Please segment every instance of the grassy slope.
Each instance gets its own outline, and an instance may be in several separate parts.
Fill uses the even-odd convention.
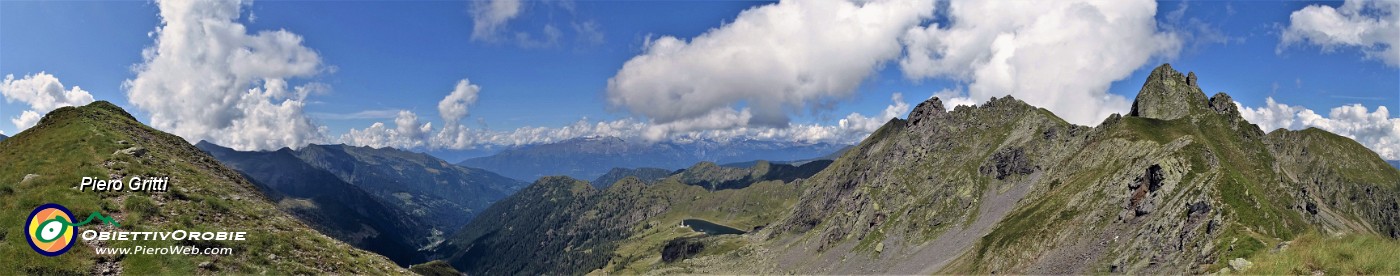
[[[1357,274],[1364,275],[1395,274],[1400,271],[1400,261],[1396,261],[1396,256],[1400,256],[1400,241],[1372,234],[1356,234],[1340,236],[1325,236],[1312,231],[1300,236],[1289,243],[1287,247],[1267,253],[1261,254],[1253,260],[1253,266],[1240,272],[1247,274],[1278,275],[1289,274],[1298,275],[1311,274],[1320,271],[1328,275],[1336,275]]]
[[[234,254],[218,256],[194,255],[129,255],[115,257],[121,272],[135,274],[183,274],[212,272],[294,274],[339,273],[362,274],[391,274],[404,272],[384,257],[356,249],[320,234],[281,212],[257,193],[254,186],[180,138],[144,126],[110,103],[100,101],[81,108],[65,107],[49,113],[39,125],[0,143],[0,216],[0,221],[22,222],[34,206],[50,202],[62,204],[78,215],[99,211],[115,217],[126,231],[249,231],[249,240],[220,242],[168,241],[113,241],[103,246],[114,247],[192,245],[202,247],[232,247]],[[46,258],[30,250],[20,227],[7,227],[0,231],[0,252],[7,252],[0,262],[0,270],[28,274],[88,274],[97,272],[94,265],[115,260],[110,256],[96,256],[92,245],[80,242],[64,255]],[[170,192],[90,191],[79,192],[72,188],[85,176],[108,178],[109,172],[130,176],[170,176]],[[117,142],[124,141],[149,149],[143,158],[112,153],[128,147]],[[38,174],[32,181],[21,181],[27,174]],[[110,227],[89,225],[78,230]],[[198,267],[203,261],[211,264],[208,269]]]
[[[647,219],[633,228],[633,234],[620,244],[608,266],[596,271],[617,274],[637,274],[666,266],[661,261],[661,249],[669,241],[683,237],[696,237],[704,235],[688,228],[677,227],[683,219],[696,218],[747,231],[759,227],[764,227],[780,218],[795,203],[803,188],[800,184],[771,181],[759,182],[745,188],[711,192],[697,186],[681,184],[673,179],[668,179],[650,188],[647,192],[673,199],[671,207],[664,213]],[[744,242],[734,237],[726,237],[702,252],[700,256],[725,254],[739,248]]]

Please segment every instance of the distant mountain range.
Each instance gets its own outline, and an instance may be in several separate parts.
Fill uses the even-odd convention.
[[[281,211],[278,205],[299,204],[288,200],[273,201],[269,199],[289,197],[264,194],[259,187],[179,137],[147,127],[117,106],[105,101],[97,101],[82,107],[61,107],[46,114],[38,124],[4,141],[0,151],[0,220],[10,222],[0,232],[0,252],[5,252],[0,268],[5,274],[104,275],[126,274],[141,275],[262,274],[268,273],[381,275],[408,273],[385,257],[359,249],[322,234],[293,216]],[[80,218],[97,211],[118,221],[121,226],[93,223],[78,229],[105,233],[123,231],[161,232],[184,231],[247,231],[247,240],[113,240],[105,241],[72,239],[72,249],[55,258],[34,253],[20,224],[33,209],[45,203],[60,203]],[[128,178],[133,177],[169,177],[167,191],[81,191],[73,187],[84,177]],[[98,255],[95,248],[164,248],[174,246],[196,246],[202,248],[233,248],[232,254],[138,254]],[[342,193],[312,197],[314,202],[327,202],[319,199],[346,196]],[[364,216],[339,216],[319,219],[360,219]],[[316,192],[289,188],[288,192],[302,195]],[[294,187],[299,183],[276,183],[281,187]],[[320,206],[326,208],[340,208],[344,206]],[[277,165],[285,162],[268,159]]]
[[[519,147],[521,146],[501,146],[483,145],[478,147],[470,149],[431,149],[424,151],[424,153],[449,162],[450,163],[459,163],[470,158],[483,157],[493,155],[505,150]]]
[[[8,138],[8,137],[2,134],[0,134],[0,141],[2,141]]]
[[[240,152],[201,141],[197,146],[249,178],[278,202],[281,207],[334,237],[384,255],[405,266],[426,261],[427,249],[435,246],[448,235],[460,228],[492,203],[512,194],[527,184],[486,171],[454,165],[428,155],[387,148],[379,149],[338,145],[310,145],[299,150],[284,149],[267,152]]]
[[[802,160],[825,156],[848,146],[839,144],[744,140],[723,142],[703,140],[686,143],[670,142],[651,143],[638,140],[630,140],[614,137],[591,137],[571,139],[555,143],[526,146],[504,150],[494,155],[467,159],[457,164],[493,171],[518,180],[531,181],[544,176],[563,175],[579,179],[594,179],[604,175],[614,168],[639,168],[646,167],[675,170],[700,162],[711,162],[720,164],[761,160]]]

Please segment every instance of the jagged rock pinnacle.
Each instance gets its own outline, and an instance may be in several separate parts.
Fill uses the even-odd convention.
[[[1198,86],[1194,71],[1187,76],[1175,70],[1168,64],[1163,64],[1152,71],[1135,100],[1128,116],[1133,116],[1167,120],[1182,118],[1192,114],[1193,110],[1204,109],[1208,106],[1208,102],[1204,94]]]
[[[1222,91],[1209,98],[1209,105],[1212,110],[1219,114],[1231,117],[1236,117],[1240,116],[1238,108],[1230,96]]]
[[[944,105],[938,97],[933,97],[916,106],[914,110],[909,114],[908,119],[911,125],[917,125],[926,118],[935,117],[944,115],[946,112]]]

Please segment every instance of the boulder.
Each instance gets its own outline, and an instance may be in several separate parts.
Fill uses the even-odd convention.
[[[1229,262],[1230,268],[1237,272],[1242,272],[1250,268],[1253,264],[1249,261],[1242,258],[1235,258]]]
[[[144,156],[148,151],[144,148],[139,146],[135,146],[130,148],[119,150],[113,153],[113,155],[122,154],[131,155],[136,157],[140,157]]]

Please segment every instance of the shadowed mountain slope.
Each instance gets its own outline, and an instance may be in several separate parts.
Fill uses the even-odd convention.
[[[323,233],[361,248],[385,255],[403,267],[425,261],[425,255],[418,249],[432,245],[430,238],[433,234],[430,227],[413,216],[384,203],[378,198],[354,185],[343,181],[330,173],[310,165],[295,156],[292,150],[285,148],[277,151],[255,152],[241,152],[202,141],[195,145],[231,168],[240,172],[261,189],[281,209],[296,216]]]

